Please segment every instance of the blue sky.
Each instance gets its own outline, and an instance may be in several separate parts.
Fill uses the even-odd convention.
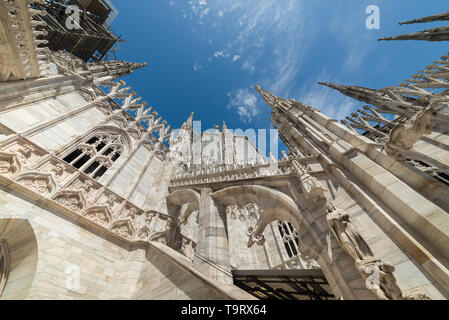
[[[355,0],[145,0],[120,1],[115,0],[114,4],[120,12],[111,28],[127,40],[116,55],[120,59],[138,62],[148,61],[149,66],[123,79],[174,128],[179,128],[191,112],[195,111],[195,120],[201,120],[203,129],[211,128],[225,120],[228,127],[235,129],[271,129],[270,109],[252,88],[257,84],[285,98],[292,98],[317,107],[325,114],[336,119],[341,119],[363,105],[326,87],[317,85],[317,81],[323,81],[379,88],[398,84],[448,52],[447,44],[416,41],[377,42],[378,37],[403,34],[438,26],[445,23],[422,24],[399,26],[398,21],[449,11],[447,0],[420,1],[416,0],[375,1]],[[367,5],[377,5],[380,9],[380,30],[368,30],[365,26]]]

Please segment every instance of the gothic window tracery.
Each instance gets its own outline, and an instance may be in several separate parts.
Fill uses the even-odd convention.
[[[124,153],[122,137],[120,134],[101,132],[99,132],[92,135],[63,158],[63,160],[93,178],[98,179],[102,177]]]
[[[8,249],[6,243],[6,241],[0,240],[0,296],[1,296],[6,285],[7,279],[8,279],[9,269],[9,254]]]
[[[278,221],[278,227],[281,237],[289,258],[293,258],[299,256],[298,243],[299,245],[299,238],[298,234],[294,228],[290,223],[282,221]]]
[[[422,160],[414,159],[407,159],[406,162],[413,166],[419,170],[424,172],[434,177],[440,181],[447,185],[449,185],[449,175],[445,172],[429,164]]]

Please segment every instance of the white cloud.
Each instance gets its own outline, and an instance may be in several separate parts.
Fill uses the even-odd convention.
[[[193,69],[196,73],[197,72],[203,69],[203,66],[196,62],[195,61],[193,65]]]
[[[218,58],[226,58],[230,56],[230,53],[225,50],[219,50],[221,51],[216,51],[214,54],[215,57]]]
[[[341,83],[342,81],[330,76],[324,69],[317,79],[309,81],[302,88],[298,95],[303,103],[307,104],[319,109],[324,114],[332,119],[341,120],[350,115],[350,113],[361,104],[357,101],[344,95],[337,91],[322,85],[318,85],[317,82],[319,81],[335,83]]]
[[[245,61],[244,64],[243,64],[241,69],[243,70],[247,70],[251,73],[253,73],[255,70],[255,66],[251,63],[249,61]]]
[[[188,3],[193,13],[201,19],[208,15],[210,11],[210,8],[206,6],[208,5],[208,4],[206,0],[189,0]]]
[[[340,62],[341,72],[335,82],[345,83],[350,74],[355,72],[359,75],[367,56],[375,46],[366,45],[372,34],[365,29],[363,21],[363,4],[356,3],[356,9],[350,9],[355,5],[339,0],[335,11],[326,10],[326,21],[310,24],[323,15],[322,2],[292,0],[250,0],[240,1],[218,0],[211,1],[199,0],[189,0],[190,19],[205,23],[200,26],[209,39],[213,39],[213,45],[218,47],[211,58],[230,58],[234,62],[243,59],[241,69],[247,72],[252,77],[251,81],[261,84],[264,88],[280,96],[300,98],[304,96],[307,103],[322,109],[326,115],[341,119],[355,106],[355,102],[326,87],[322,88],[316,85],[316,81],[327,81],[321,77],[311,84],[307,79],[298,77],[306,66],[306,59],[315,53],[311,51],[318,41],[324,40],[316,37],[316,33],[327,32],[342,44],[338,50],[342,50],[345,58]],[[232,94],[231,105],[238,113],[241,119],[249,121],[257,114],[258,110],[250,104],[240,103],[239,107],[234,107],[236,99],[251,91],[239,90]],[[216,30],[218,35],[225,31],[227,36],[224,44],[222,38],[213,38]],[[323,67],[317,64],[314,76],[323,71]],[[209,12],[213,13],[205,19]]]
[[[235,109],[239,115],[241,121],[247,123],[252,121],[254,117],[258,115],[259,111],[257,107],[257,96],[253,92],[253,90],[249,91],[249,89],[241,89],[227,93],[230,99],[227,108],[230,110]]]

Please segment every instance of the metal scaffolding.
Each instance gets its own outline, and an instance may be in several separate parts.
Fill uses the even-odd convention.
[[[39,15],[40,19],[48,24],[46,28],[48,33],[47,40],[49,41],[48,48],[53,51],[64,50],[80,58],[86,62],[91,61],[97,62],[101,61],[114,45],[119,41],[120,37],[115,34],[105,22],[106,22],[111,11],[108,7],[104,7],[104,11],[97,8],[102,5],[102,1],[96,0],[92,2],[95,2],[96,13],[86,10],[77,0],[51,0],[45,5],[35,4],[36,8],[48,12],[45,16]],[[68,16],[66,10],[69,5],[77,5],[80,9],[80,28],[68,29],[66,23]],[[91,2],[89,7],[93,7]]]

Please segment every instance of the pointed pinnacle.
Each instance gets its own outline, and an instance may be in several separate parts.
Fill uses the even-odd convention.
[[[193,125],[193,120],[194,112],[191,112],[190,116],[188,118],[184,124],[183,124],[182,128],[185,129],[192,129]]]
[[[325,82],[318,82],[318,84],[323,85],[338,91],[347,96],[366,103],[370,104],[374,104],[374,100],[378,99],[379,95],[379,91],[377,90],[359,86],[354,86],[342,85]]]
[[[323,85],[333,89],[336,90],[340,91],[346,88],[347,86],[335,84],[327,82],[318,82],[319,85]]]
[[[449,41],[449,26],[445,26],[443,27],[439,27],[426,30],[414,33],[401,35],[392,37],[387,37],[379,38],[378,41],[402,40],[413,40],[436,41]]]
[[[144,63],[135,63],[134,65],[135,69],[138,69],[143,68],[148,66],[148,63],[146,62],[142,62]]]
[[[417,19],[410,20],[401,22],[400,21],[399,25],[411,24],[420,23],[424,23],[438,21],[448,21],[449,19],[449,11],[444,13],[429,16]]]

